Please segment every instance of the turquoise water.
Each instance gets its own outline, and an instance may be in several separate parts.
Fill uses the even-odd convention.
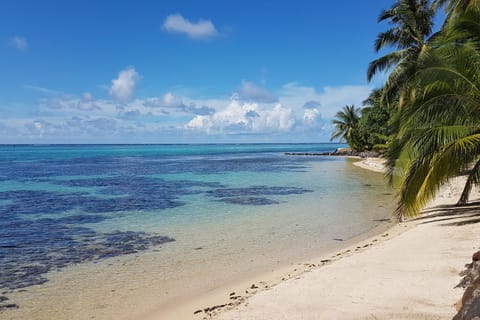
[[[239,269],[239,273],[254,269],[270,267],[273,262],[298,261],[331,244],[335,238],[347,239],[370,229],[390,214],[391,195],[385,188],[382,177],[354,167],[343,157],[316,157],[286,156],[284,152],[328,152],[344,146],[335,144],[262,144],[236,145],[92,145],[0,146],[0,287],[3,299],[26,309],[37,288],[48,287],[52,272],[61,273],[74,266],[126,257],[134,261],[144,253],[156,252],[157,258],[163,261],[161,273],[169,274],[161,284],[175,288],[183,281],[192,281],[203,268],[216,269],[225,274],[225,280],[235,277],[224,270],[235,265],[236,259],[263,256],[254,263]],[[182,275],[175,284],[171,275],[179,266],[173,261],[182,260]],[[90,279],[90,272],[79,276],[84,281],[99,282],[102,278]],[[128,280],[118,277],[118,283],[139,280],[132,274]],[[201,249],[202,257],[192,255],[192,248]],[[63,292],[63,298],[69,294],[56,286],[54,292]]]

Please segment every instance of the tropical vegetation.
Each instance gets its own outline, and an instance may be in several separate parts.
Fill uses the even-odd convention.
[[[359,141],[359,134],[358,129],[360,117],[360,110],[353,105],[347,105],[342,108],[342,110],[337,112],[333,121],[332,121],[335,126],[335,130],[332,135],[331,140],[338,139],[345,142],[355,151],[359,151],[361,148]]]
[[[384,87],[373,92],[367,100],[368,107],[362,111],[354,132],[349,132],[350,136],[365,137],[359,139],[361,148],[368,148],[383,141],[386,149],[385,157],[387,161],[389,181],[398,188],[398,217],[415,216],[433,198],[441,186],[460,174],[467,177],[458,205],[467,204],[472,187],[480,185],[480,0],[397,0],[391,8],[381,13],[379,21],[389,20],[392,28],[380,34],[374,44],[377,50],[387,46],[394,47],[394,51],[372,62],[366,72],[369,80],[379,71],[390,71]],[[438,32],[432,35],[434,14],[444,12],[445,20]],[[359,149],[357,140],[355,148]]]

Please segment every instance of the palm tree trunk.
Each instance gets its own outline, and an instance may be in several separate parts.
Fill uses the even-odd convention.
[[[457,206],[462,206],[467,204],[473,185],[479,184],[480,180],[480,161],[478,161],[474,166],[470,172],[466,182],[462,193],[456,205]]]

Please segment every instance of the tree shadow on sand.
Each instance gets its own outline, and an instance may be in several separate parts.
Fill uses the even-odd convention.
[[[422,224],[434,223],[451,221],[452,222],[438,224],[444,226],[461,226],[471,224],[480,223],[480,201],[475,201],[462,206],[452,205],[441,205],[433,207],[423,211],[423,216],[409,220],[412,221],[418,221]],[[461,221],[452,221],[455,220],[460,220]]]

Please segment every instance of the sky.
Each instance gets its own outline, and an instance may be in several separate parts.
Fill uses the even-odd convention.
[[[386,29],[389,25],[376,23],[381,10],[390,6],[393,1],[323,0],[270,1],[180,0],[146,1],[106,1],[1,0],[0,5],[0,143],[220,143],[327,142],[333,129],[331,121],[337,111],[347,104],[359,106],[373,88],[380,86],[386,77],[382,73],[369,84],[365,78],[368,63],[379,56],[373,49],[373,43],[378,33]]]

